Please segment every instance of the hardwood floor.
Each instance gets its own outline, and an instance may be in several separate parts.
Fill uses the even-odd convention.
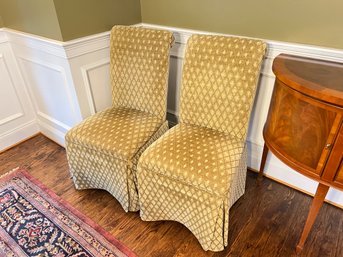
[[[65,149],[41,135],[39,135],[5,152],[0,155],[0,175],[18,166],[24,167],[34,176],[60,196],[103,227],[140,256],[166,257],[171,256],[179,257],[188,256],[211,256],[215,257],[234,256],[296,256],[295,247],[303,228],[311,201],[311,197],[265,178],[259,186],[256,184],[257,174],[248,171],[246,194],[231,208],[230,213],[229,245],[224,251],[216,253],[210,252],[204,252],[192,234],[179,223],[169,221],[151,222],[145,222],[140,219],[138,213],[125,213],[117,201],[108,192],[97,190],[88,190],[78,191],[74,189],[68,170]],[[334,256],[339,257],[343,256],[343,211],[325,203],[322,209],[305,245],[303,252],[297,256],[308,256],[315,257]]]

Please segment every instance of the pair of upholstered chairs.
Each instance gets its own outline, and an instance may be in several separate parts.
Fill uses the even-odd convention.
[[[121,203],[125,211],[136,211],[140,209],[140,214],[143,220],[174,220],[183,224],[191,230],[205,250],[220,251],[227,245],[229,209],[244,192],[247,167],[246,162],[246,148],[245,144],[250,113],[255,93],[259,72],[266,46],[263,42],[257,40],[219,36],[195,35],[189,39],[183,66],[181,93],[180,123],[169,130],[166,121],[166,98],[169,63],[169,49],[172,42],[172,34],[166,31],[120,26],[115,26],[111,33],[111,60],[110,67],[113,97],[113,107],[88,118],[68,132],[66,136],[66,148],[71,173],[77,189],[93,188],[106,189]]]

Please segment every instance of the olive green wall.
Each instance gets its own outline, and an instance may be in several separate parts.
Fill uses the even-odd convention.
[[[343,49],[343,0],[271,0],[171,0],[141,0],[141,4],[142,22],[170,26],[209,31],[267,39],[280,41],[300,43],[330,47]]]
[[[294,0],[290,1],[254,0],[158,0],[103,0],[99,1],[91,0],[0,0],[0,27],[5,26],[13,29],[63,41],[69,40],[109,30],[114,24],[135,24],[141,22],[223,33],[253,37],[280,41],[300,43],[330,47],[343,49],[343,0]]]
[[[103,0],[99,1],[93,0],[0,0],[0,16],[2,16],[3,26],[17,30],[58,40],[65,41],[110,30],[113,25],[120,24],[135,24],[141,22],[140,4],[140,0]],[[0,18],[0,28],[1,26],[1,20]]]
[[[4,27],[4,26],[1,14],[0,12],[0,28]]]
[[[62,33],[63,39],[65,41],[93,34],[110,30],[115,24],[129,25],[130,24],[136,24],[141,22],[140,4],[140,0],[103,0],[99,1],[93,0],[54,0],[57,15]]]
[[[10,28],[21,31],[46,37],[58,40],[62,40],[62,36],[59,25],[54,5],[53,0],[0,0],[0,11],[2,18],[4,26]]]

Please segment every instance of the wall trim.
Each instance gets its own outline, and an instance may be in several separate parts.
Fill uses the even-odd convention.
[[[13,89],[17,99],[18,99],[18,103],[20,108],[20,112],[13,114],[5,118],[0,120],[0,126],[12,121],[19,118],[23,117],[24,115],[23,107],[21,101],[19,101],[20,97],[19,96],[16,87],[13,87]],[[0,60],[4,63],[5,67],[10,79],[12,86],[15,84],[13,80],[13,78],[7,63],[5,58],[3,54],[1,52],[0,55]]]
[[[104,49],[109,48],[110,44],[110,32],[112,31],[107,31],[105,32],[99,33],[64,42],[63,41],[63,46],[66,53],[66,57],[69,59],[77,57],[88,54],[92,52],[98,51]],[[139,27],[142,26],[142,23],[137,23],[130,26],[135,26]]]
[[[266,76],[274,79],[275,77],[273,73],[271,68],[272,64],[274,58],[281,53],[291,54],[311,58],[322,59],[337,62],[343,63],[343,50],[318,46],[301,44],[284,42],[262,39],[260,39],[267,43],[267,52],[265,57],[265,61],[262,66],[261,73]],[[140,26],[155,29],[162,29],[172,31],[174,35],[175,42],[171,50],[171,56],[182,59],[184,58],[184,55],[186,44],[190,36],[194,34],[219,35],[226,36],[233,36],[245,38],[250,38],[237,35],[219,33],[195,30],[160,25],[145,23],[141,23]]]
[[[5,118],[0,120],[0,126],[12,121],[22,117],[24,116],[24,113],[20,112],[9,116]]]
[[[18,142],[23,140],[39,132],[39,129],[36,120],[32,120],[30,121],[25,123],[10,130],[5,133],[0,135],[0,149],[7,149]]]
[[[101,33],[81,38],[65,42],[63,45],[66,55],[67,58],[73,58],[81,56],[89,53],[108,48],[110,44],[110,31],[109,31]]]
[[[77,113],[76,108],[77,103],[74,102],[72,97],[68,86],[69,85],[67,77],[64,68],[58,65],[52,64],[41,60],[19,56],[18,57],[20,60],[22,65],[23,65],[22,61],[30,62],[39,66],[44,67],[59,73],[63,79],[63,86],[65,90],[67,93],[67,99],[70,103],[72,107],[72,112],[76,117]],[[32,92],[32,87],[26,78],[26,83],[29,89],[32,99],[35,99],[34,95]],[[34,104],[37,114],[41,114],[43,113],[39,108],[35,101],[34,100]],[[24,73],[26,72],[22,72],[26,75],[27,78],[27,74]],[[50,116],[46,114],[45,116]]]
[[[7,28],[0,28],[0,43],[4,41],[22,45],[31,48],[46,52],[59,57],[68,58],[72,58],[109,47],[109,43],[110,31],[108,31],[64,42],[22,32]],[[274,58],[281,52],[286,52],[290,54],[300,55],[306,57],[342,62],[343,58],[343,50],[318,46],[284,42],[270,40],[264,39],[260,39],[265,41],[268,45],[267,58]],[[227,34],[180,28],[146,23],[138,23],[131,26],[134,26],[168,30],[174,32],[175,43],[185,45],[189,37],[193,34],[206,34],[230,36],[239,36],[237,35]],[[172,51],[172,55],[176,54],[178,58],[184,58],[179,55],[180,51]]]
[[[91,112],[92,115],[96,113],[96,107],[90,82],[88,72],[96,68],[101,67],[110,63],[110,58],[108,57],[107,59],[107,57],[105,58],[89,64],[81,66],[80,68],[86,92],[89,108]]]
[[[59,121],[56,119],[48,115],[47,114],[40,111],[38,111],[37,114],[38,116],[51,123],[52,124],[53,124],[59,127],[61,131],[67,132],[70,128],[71,130],[71,127],[60,121]],[[40,122],[43,122],[41,119]]]
[[[58,57],[66,59],[77,57],[92,52],[109,47],[109,37],[110,33],[109,31],[92,35],[69,41],[64,42],[47,38],[34,35],[27,33],[5,28],[0,29],[0,43],[3,41],[10,42],[10,43],[37,50]]]
[[[343,50],[318,46],[284,42],[265,39],[260,39],[266,42],[268,46],[268,50],[266,54],[267,58],[274,58],[281,52],[315,58],[329,60],[334,61],[343,62]],[[184,45],[186,44],[189,37],[193,34],[221,35],[226,36],[233,36],[245,38],[252,38],[237,35],[227,34],[212,32],[196,30],[180,28],[175,27],[152,24],[146,23],[142,23],[139,25],[147,28],[164,29],[174,32],[175,42]],[[177,57],[182,57],[178,55]],[[179,51],[176,53],[180,53]]]
[[[66,131],[65,133],[64,133],[57,129],[45,122],[38,120],[38,122],[39,128],[41,133],[52,140],[53,141],[64,147],[65,147],[65,140],[64,140]]]
[[[3,29],[5,28],[0,28],[0,44],[3,43],[9,42],[8,41],[5,30]]]
[[[263,174],[263,176],[278,183],[283,185],[294,189],[312,197],[314,197],[315,194],[305,190],[301,188],[280,180],[272,177],[267,174]],[[326,199],[323,201],[341,209],[343,209],[343,205],[337,203],[333,201],[331,201],[327,199]],[[253,169],[249,167],[248,170],[255,173],[258,173],[258,170]]]
[[[18,141],[13,144],[8,146],[9,147],[3,148],[5,149],[0,148],[1,150],[0,149],[0,154],[1,154],[12,148],[13,148],[21,144],[21,143],[25,143],[24,142],[29,140],[39,135],[40,133],[41,135],[41,132],[37,132],[37,133],[31,135],[26,138],[23,139]]]
[[[25,47],[33,49],[53,55],[59,57],[66,58],[65,50],[64,50],[63,46],[63,42],[56,40],[51,39],[23,32],[22,32],[7,28],[3,28],[8,40],[11,44],[19,45]]]
[[[60,41],[48,38],[27,33],[7,28],[0,28],[0,43],[5,42],[9,42],[13,44],[21,45],[27,47],[41,51],[61,58],[70,59],[77,57],[97,51],[108,48],[110,43],[110,31],[107,31],[83,37],[67,41]],[[133,26],[142,26],[142,23],[130,25]]]

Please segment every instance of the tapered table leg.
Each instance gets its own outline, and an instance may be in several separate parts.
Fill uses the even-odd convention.
[[[325,199],[327,193],[330,187],[319,183],[317,190],[311,205],[310,209],[305,226],[304,227],[301,237],[298,244],[296,248],[297,253],[299,253],[302,251],[304,244],[313,225],[319,211]]]
[[[263,150],[262,157],[261,161],[260,166],[258,177],[259,182],[261,179],[262,181],[264,169],[265,165],[269,150],[266,144],[264,144]]]

